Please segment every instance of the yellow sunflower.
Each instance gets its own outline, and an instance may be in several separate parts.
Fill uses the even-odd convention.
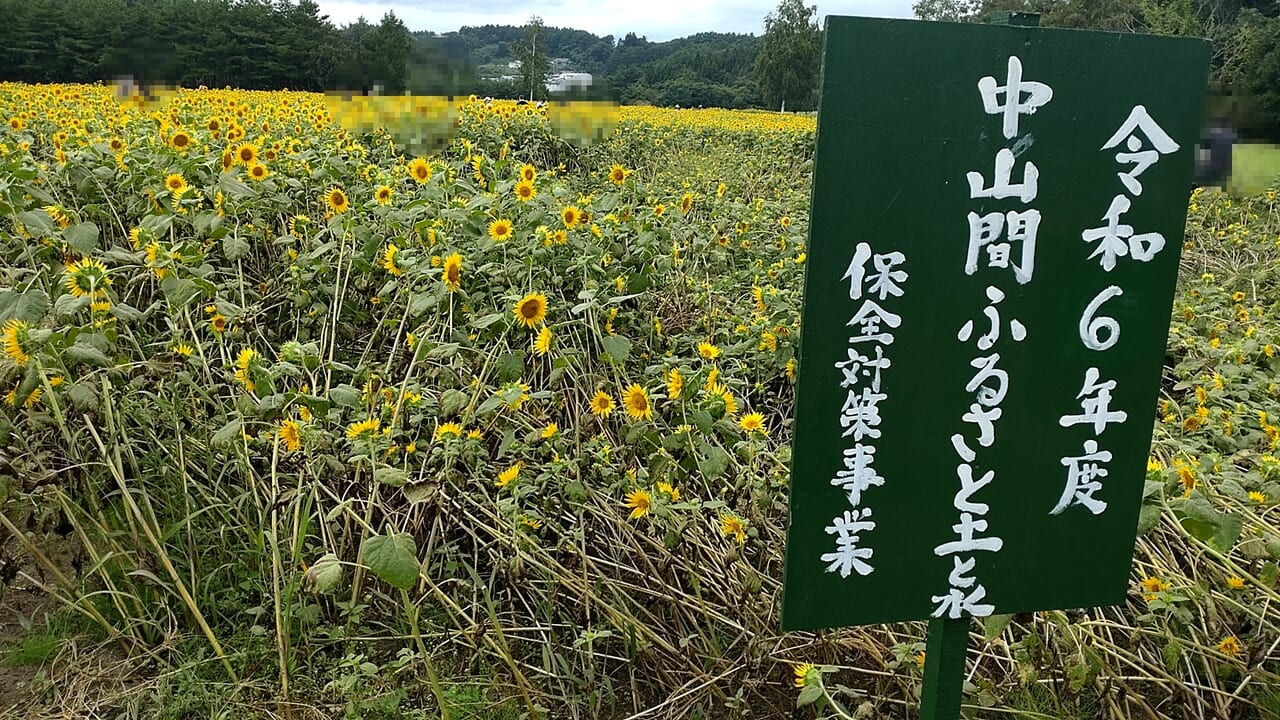
[[[602,391],[597,391],[590,401],[591,412],[599,417],[606,417],[611,414],[615,406],[613,399],[607,394]]]
[[[375,194],[375,200],[379,205],[386,206],[390,204],[392,198],[393,192],[391,187],[385,185],[380,187],[379,187]]]
[[[501,472],[498,476],[495,485],[500,488],[505,487],[517,478],[522,467],[523,462],[517,462],[516,464]]]
[[[285,443],[285,448],[287,452],[296,452],[302,448],[300,428],[297,422],[292,420],[284,420],[281,425],[278,434],[279,438]]]
[[[646,391],[639,384],[632,384],[624,390],[623,404],[628,416],[634,420],[652,420],[652,407]]]
[[[566,229],[573,229],[579,224],[581,217],[581,211],[575,206],[570,205],[561,210],[561,219]]]
[[[527,327],[532,328],[543,321],[546,317],[547,305],[547,297],[541,293],[529,293],[519,300],[513,308],[513,312],[517,319]]]
[[[184,151],[190,148],[192,141],[191,135],[184,131],[178,131],[171,136],[170,143],[173,148],[180,151]]]
[[[537,173],[536,169],[531,164],[524,164],[520,170],[520,180],[526,183],[531,183],[536,179]]]
[[[720,517],[721,532],[724,537],[733,536],[739,544],[743,544],[746,538],[745,525],[743,519],[734,513],[726,513]]]
[[[104,294],[103,286],[112,284],[107,274],[106,267],[99,261],[95,259],[84,259],[80,261],[73,261],[66,266],[67,277],[65,283],[68,290],[75,298]]]
[[[256,181],[260,181],[266,178],[270,173],[269,169],[264,165],[260,163],[253,163],[248,168],[248,174],[249,178]]]
[[[621,165],[615,164],[610,168],[609,177],[610,181],[617,185],[621,185],[632,172],[626,169]]]
[[[674,400],[679,398],[682,393],[684,385],[683,377],[678,369],[673,368],[667,375],[667,394],[669,399]]]
[[[30,359],[27,344],[29,340],[29,328],[26,322],[16,319],[11,319],[3,326],[3,347],[4,353],[15,365],[25,366]]]
[[[434,436],[434,440],[438,442],[447,437],[460,438],[462,435],[462,428],[460,424],[453,422],[446,422],[437,427]]]
[[[346,195],[340,188],[334,187],[327,192],[326,200],[329,207],[336,213],[341,213],[346,212],[349,208],[349,201]]]
[[[449,292],[454,292],[461,289],[462,256],[457,253],[453,253],[444,259],[442,279],[446,285]]]
[[[255,384],[251,376],[258,354],[253,350],[249,348],[243,348],[238,356],[236,363],[235,379],[249,392],[254,392],[255,388]]]
[[[246,166],[250,166],[256,162],[258,158],[258,148],[254,145],[250,143],[244,143],[236,148],[234,152],[235,160],[241,164]]]
[[[643,489],[637,489],[627,495],[625,506],[631,508],[629,519],[637,519],[646,515],[650,512],[652,501],[651,494],[647,491]]]
[[[551,343],[553,338],[553,334],[549,327],[544,325],[539,332],[534,344],[535,353],[540,356],[544,356],[549,352]]]
[[[382,267],[388,272],[393,275],[402,275],[404,271],[396,262],[396,257],[399,250],[395,244],[389,244],[384,253]]]
[[[527,202],[537,195],[534,183],[523,181],[516,184],[513,191],[517,199],[523,202]]]
[[[346,434],[348,438],[354,440],[368,434],[376,433],[380,428],[381,424],[380,419],[374,418],[354,423],[348,426]]]
[[[430,164],[424,159],[420,157],[410,162],[407,169],[410,176],[420,184],[426,183],[432,177],[432,170]]]
[[[764,436],[768,437],[768,432],[764,425],[762,414],[758,413],[750,413],[742,417],[739,422],[740,427],[749,434],[759,433]]]
[[[513,230],[511,221],[507,219],[502,219],[492,222],[488,227],[488,234],[495,242],[502,242],[508,240],[512,235]]]
[[[189,186],[181,174],[175,173],[167,176],[165,180],[165,186],[173,196],[178,197],[185,193]]]

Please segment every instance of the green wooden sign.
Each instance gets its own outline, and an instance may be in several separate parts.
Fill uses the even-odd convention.
[[[802,629],[1118,604],[1126,593],[1200,123],[1211,46],[1203,40],[1020,27],[831,17],[827,21],[805,295],[782,621],[784,629]]]

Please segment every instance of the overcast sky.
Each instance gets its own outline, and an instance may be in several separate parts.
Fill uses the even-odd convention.
[[[412,30],[453,31],[462,26],[497,24],[521,25],[536,13],[549,26],[583,29],[598,35],[613,35],[619,38],[632,31],[653,41],[663,41],[707,31],[762,34],[765,15],[776,8],[778,0],[534,0],[524,3],[507,0],[317,0],[322,12],[338,25],[350,24],[362,16],[371,23],[377,23],[389,9]],[[807,0],[808,5],[817,4],[819,16],[831,14],[883,17],[911,17],[911,0]]]

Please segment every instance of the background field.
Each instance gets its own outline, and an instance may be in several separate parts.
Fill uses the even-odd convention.
[[[580,109],[570,114],[505,103],[432,106],[434,134],[412,125],[374,131],[383,108],[338,108],[315,94],[194,91],[118,104],[103,87],[0,85],[0,391],[0,552],[1,704],[12,717],[690,718],[843,716],[909,718],[918,695],[923,626],[912,624],[813,634],[777,632],[794,377],[814,119],[760,112]],[[972,628],[969,713],[976,718],[1277,718],[1279,433],[1280,221],[1271,171],[1249,169],[1256,195],[1194,192],[1152,451],[1130,599],[1120,608],[993,618]],[[1238,155],[1238,169],[1275,167],[1277,150],[1251,145]]]

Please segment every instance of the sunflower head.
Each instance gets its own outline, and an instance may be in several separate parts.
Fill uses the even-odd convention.
[[[532,328],[543,321],[546,317],[547,305],[547,300],[545,295],[541,293],[529,293],[519,300],[513,309],[516,318],[527,327]]]
[[[580,221],[580,210],[575,206],[570,205],[561,210],[561,219],[566,229],[572,229],[578,225]]]
[[[181,174],[175,173],[167,176],[165,180],[165,186],[175,197],[180,196],[188,189],[188,185]]]
[[[526,183],[531,183],[536,179],[537,173],[536,169],[531,164],[524,164],[520,170],[520,180]]]
[[[615,406],[612,398],[607,394],[602,391],[597,391],[590,401],[591,412],[599,417],[606,417],[611,414]]]
[[[241,164],[248,166],[256,162],[258,157],[258,150],[256,146],[250,143],[245,143],[236,148],[235,153],[235,160]]]
[[[66,267],[66,286],[69,292],[75,297],[98,296],[105,293],[105,286],[112,284],[107,274],[106,267],[98,260],[89,258],[69,263]]]
[[[517,199],[523,202],[527,202],[536,196],[536,189],[532,182],[522,181],[516,184],[513,191]]]
[[[14,364],[20,366],[25,366],[30,359],[30,329],[26,322],[16,319],[11,319],[3,325],[2,342],[4,355]]]
[[[513,230],[511,221],[506,219],[499,219],[489,224],[488,232],[489,236],[496,242],[502,242],[508,240],[512,236]]]
[[[461,289],[462,256],[456,252],[443,259],[443,272],[442,279],[451,293]]]
[[[379,187],[375,194],[375,199],[379,205],[385,206],[390,204],[393,192],[392,188],[386,185]]]
[[[652,406],[647,393],[639,384],[632,384],[625,389],[623,397],[623,404],[628,416],[634,420],[652,420]]]
[[[630,174],[630,171],[626,170],[622,165],[614,164],[611,168],[609,174],[610,181],[618,185],[622,184]]]
[[[326,201],[331,210],[336,213],[341,213],[346,212],[349,208],[349,201],[345,193],[340,188],[334,187],[327,192]]]
[[[419,157],[414,159],[408,166],[408,173],[415,181],[421,184],[427,182],[432,177],[432,170],[430,164],[424,159]]]
[[[652,504],[652,496],[647,490],[641,489],[637,489],[627,494],[625,506],[632,509],[629,515],[630,519],[637,519],[646,515],[650,512]]]

